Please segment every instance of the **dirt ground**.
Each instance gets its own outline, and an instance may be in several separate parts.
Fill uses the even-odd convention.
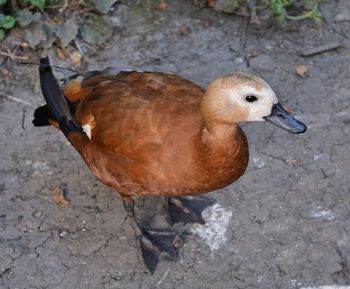
[[[242,17],[218,14],[214,10],[197,8],[188,1],[171,1],[165,10],[149,9],[147,1],[125,1],[117,8],[123,27],[118,28],[106,49],[87,59],[87,70],[112,66],[122,69],[151,70],[174,72],[205,86],[216,76],[237,70],[253,72],[265,78],[278,94],[280,101],[309,126],[306,134],[292,135],[267,123],[253,123],[243,126],[250,144],[250,162],[246,174],[238,181],[230,186],[208,195],[217,201],[215,208],[206,211],[207,226],[191,225],[178,262],[164,257],[153,276],[147,272],[138,255],[134,233],[129,220],[123,225],[126,214],[119,195],[97,181],[61,133],[52,128],[34,128],[31,123],[34,109],[44,102],[39,89],[37,68],[10,63],[11,76],[1,79],[0,88],[0,201],[0,288],[20,289],[49,288],[83,289],[142,288],[198,288],[223,289],[236,288],[287,289],[350,284],[350,96],[350,21],[335,22],[341,15],[350,17],[350,7],[347,0],[331,1],[321,7],[326,20],[319,24],[312,21],[293,24],[282,30],[268,20],[260,30],[250,26]],[[331,42],[340,42],[343,48],[308,57],[300,57],[300,51]],[[54,188],[65,185],[69,206],[59,207],[51,198]],[[306,79],[295,75],[295,66],[306,64],[310,70]],[[161,199],[149,199],[144,206],[159,206]],[[49,50],[53,63],[65,66],[70,64],[58,61],[54,52]],[[68,72],[56,71],[56,75],[63,76]],[[9,95],[24,101],[19,102]],[[164,214],[161,209],[156,214]]]

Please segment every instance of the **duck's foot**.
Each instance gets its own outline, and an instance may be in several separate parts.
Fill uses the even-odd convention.
[[[177,258],[179,254],[179,249],[183,246],[183,241],[181,237],[175,232],[171,230],[166,229],[160,230],[154,230],[148,229],[143,231],[143,233],[140,238],[140,246],[143,259],[146,266],[152,274],[154,272],[159,262],[159,257],[161,252],[165,252],[168,256],[173,258]]]
[[[139,241],[138,245],[139,245],[142,257],[145,265],[152,274],[158,265],[161,253],[166,253],[169,257],[173,258],[177,258],[179,254],[179,249],[183,246],[183,241],[181,237],[174,231],[169,229],[152,229],[138,221],[135,215],[135,205],[134,201],[130,198],[124,200],[124,206],[129,216],[132,220],[134,222],[135,226],[140,233]]]
[[[206,197],[200,196],[190,196],[186,197],[168,197],[168,209],[170,220],[172,224],[179,222],[192,223],[199,223],[204,224],[205,222],[201,215],[202,211],[207,207],[213,205],[215,201]]]

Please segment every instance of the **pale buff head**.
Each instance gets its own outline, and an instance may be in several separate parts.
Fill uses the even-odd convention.
[[[214,123],[231,124],[237,124],[242,122],[259,121],[263,121],[265,117],[270,115],[274,104],[278,104],[278,100],[275,94],[269,85],[262,79],[254,75],[247,73],[238,72],[220,77],[211,82],[202,100],[201,109],[203,116],[208,126],[209,125]]]

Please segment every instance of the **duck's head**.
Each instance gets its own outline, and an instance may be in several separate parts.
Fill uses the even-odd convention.
[[[218,124],[236,124],[244,122],[261,121],[267,121],[276,125],[294,134],[302,133],[306,131],[306,127],[303,123],[296,119],[283,108],[279,102],[274,92],[268,84],[261,78],[248,73],[237,72],[217,78],[209,85],[201,104],[201,111],[208,127]]]

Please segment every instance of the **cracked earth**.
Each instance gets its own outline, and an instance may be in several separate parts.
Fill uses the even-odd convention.
[[[269,23],[258,29],[246,24],[245,20],[236,16],[219,14],[212,10],[195,8],[190,1],[170,1],[166,10],[148,9],[143,1],[123,1],[117,11],[122,23],[106,49],[99,51],[98,55],[87,57],[86,63],[89,70],[112,66],[122,69],[151,70],[174,72],[205,86],[216,76],[236,70],[253,72],[265,78],[279,95],[280,101],[308,126],[307,134],[291,135],[266,123],[253,123],[243,126],[250,144],[250,162],[246,174],[237,182],[221,190],[209,194],[221,208],[224,241],[213,246],[191,226],[179,259],[175,261],[164,258],[153,275],[149,274],[140,260],[136,247],[135,234],[125,212],[119,195],[97,181],[65,138],[53,128],[34,128],[31,123],[33,110],[43,103],[38,81],[37,68],[10,63],[11,75],[0,82],[0,148],[0,288],[19,289],[50,288],[84,289],[155,288],[228,288],[295,289],[328,285],[350,285],[349,259],[350,255],[350,96],[350,21],[335,22],[336,15],[350,9],[346,0],[331,2],[321,7],[326,20],[322,23],[308,22],[298,23],[283,29]],[[343,48],[308,57],[301,57],[299,51],[325,44],[338,41]],[[140,202],[140,215],[155,211],[163,215],[159,199],[151,198]],[[56,188],[62,185],[66,186],[69,205],[60,208],[50,197]],[[302,64],[308,65],[310,70],[306,79],[295,75],[295,67]],[[70,66],[57,60],[54,51],[48,51],[54,64]],[[65,76],[67,72],[57,71],[57,76]],[[6,96],[7,94],[24,101],[20,102]],[[158,210],[143,210],[153,206]],[[206,213],[209,222],[211,213]]]

